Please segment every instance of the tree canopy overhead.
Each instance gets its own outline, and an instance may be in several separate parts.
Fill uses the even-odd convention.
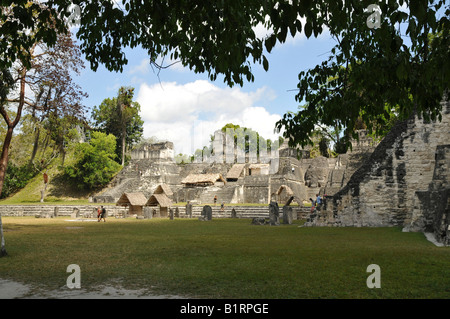
[[[295,99],[299,102],[306,102],[307,107],[296,113],[287,113],[277,124],[277,128],[285,128],[285,134],[294,141],[304,145],[309,142],[310,134],[318,123],[346,130],[344,138],[348,140],[357,122],[361,119],[370,131],[380,134],[394,111],[396,117],[400,119],[408,117],[414,111],[428,120],[440,118],[441,102],[450,83],[449,64],[450,51],[449,20],[450,7],[443,1],[388,1],[380,4],[379,28],[371,28],[368,20],[371,14],[365,11],[371,1],[347,1],[343,3],[331,2],[328,4],[320,3],[321,11],[327,14],[323,22],[336,42],[328,59],[311,69],[299,73],[298,93]],[[443,15],[439,18],[438,10]]]
[[[126,149],[131,147],[141,139],[143,132],[143,125],[144,123],[140,116],[140,106],[138,102],[133,102],[134,88],[128,87],[121,87],[118,91],[117,97],[105,99],[98,107],[94,106],[92,113],[92,117],[94,121],[94,127],[98,130],[108,134],[112,134],[116,137],[118,146],[116,151],[122,165],[125,165],[125,157]]]
[[[147,50],[150,62],[155,63],[157,57],[169,57],[196,72],[206,72],[212,81],[221,76],[229,86],[255,80],[251,65],[261,63],[266,71],[269,67],[268,54],[273,48],[286,40],[287,36],[302,32],[308,37],[317,36],[326,30],[337,42],[326,60],[309,70],[300,72],[299,77],[297,101],[308,103],[308,108],[296,113],[287,113],[277,125],[293,143],[307,144],[315,123],[351,129],[361,115],[369,130],[386,112],[386,104],[397,107],[401,116],[407,116],[414,110],[431,119],[439,117],[441,101],[449,83],[449,6],[445,0],[421,0],[409,1],[399,0],[377,1],[370,0],[334,1],[287,0],[283,1],[259,0],[214,1],[184,0],[151,1],[123,0],[111,1],[47,0],[44,5],[30,4],[26,1],[4,1],[12,10],[2,10],[0,33],[11,41],[0,42],[0,69],[8,66],[16,59],[27,59],[26,50],[35,40],[22,31],[31,28],[37,29],[36,38],[50,43],[55,40],[54,34],[65,23],[62,17],[71,14],[65,10],[72,4],[79,6],[81,15],[77,36],[81,42],[81,49],[94,71],[101,63],[110,71],[121,71],[127,60],[123,48],[139,46]],[[261,23],[273,32],[263,39],[256,37],[254,29]],[[380,11],[378,24],[371,20],[373,13],[369,9],[378,4]],[[54,28],[48,28],[49,18],[59,15]]]

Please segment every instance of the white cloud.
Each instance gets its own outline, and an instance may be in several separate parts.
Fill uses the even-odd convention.
[[[156,136],[158,139],[173,141],[176,153],[192,154],[196,149],[208,144],[211,133],[229,123],[251,128],[266,138],[275,139],[277,135],[273,132],[276,123],[282,116],[275,114],[271,114],[264,108],[256,104],[261,101],[274,99],[274,92],[268,88],[264,87],[252,92],[244,92],[238,88],[220,88],[207,81],[200,80],[181,85],[174,82],[164,82],[160,84],[149,85],[144,83],[140,87],[136,99],[141,106],[141,116],[144,121],[144,137]]]
[[[296,45],[307,39],[303,30],[305,26],[306,22],[306,18],[304,17],[298,16],[297,19],[300,20],[302,27],[302,32],[296,32],[295,36],[292,36],[289,30],[288,31],[285,42],[287,44]],[[261,23],[257,24],[253,29],[257,38],[264,39],[273,34],[273,27],[268,28]],[[327,38],[329,34],[329,29],[324,24],[322,33],[317,38]],[[266,17],[266,23],[269,21],[269,17]]]
[[[128,73],[131,75],[138,74],[146,74],[149,72],[150,68],[150,64],[148,59],[142,59],[139,64],[132,67]]]

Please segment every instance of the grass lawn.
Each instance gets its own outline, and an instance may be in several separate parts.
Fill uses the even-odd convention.
[[[59,160],[55,160],[48,168],[47,173],[49,177],[49,182],[45,194],[44,203],[40,203],[41,195],[41,190],[43,190],[44,186],[42,174],[39,174],[30,180],[25,187],[9,197],[5,199],[0,200],[0,205],[34,205],[38,204],[79,205],[89,204],[89,196],[93,196],[94,192],[79,189],[71,183],[69,183],[62,177],[58,167],[60,164]]]
[[[40,200],[36,197],[29,199],[25,199],[12,197],[6,199],[0,200],[0,205],[93,205],[93,203],[90,203],[88,199],[62,199],[53,197],[49,197],[45,198],[45,201],[41,203]],[[116,205],[112,204],[106,203],[105,205]]]
[[[155,292],[201,298],[267,298],[271,299],[308,298],[450,298],[450,248],[433,246],[421,233],[404,233],[398,228],[315,228],[297,227],[301,224],[273,226],[252,226],[250,219],[217,219],[207,222],[202,222],[195,219],[158,219],[146,220],[109,218],[106,223],[88,222],[69,222],[63,217],[52,219],[37,219],[33,217],[2,217],[8,257],[0,258],[0,278],[16,280],[24,283],[44,286],[50,289],[59,289],[64,286],[69,275],[66,271],[68,264],[79,264],[81,271],[81,286],[86,289],[120,280],[121,284],[127,289],[148,288]],[[369,289],[365,282],[371,273],[365,272],[369,264],[378,264],[381,270],[381,289]]]

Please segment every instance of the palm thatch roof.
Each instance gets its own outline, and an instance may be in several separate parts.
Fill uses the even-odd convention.
[[[241,174],[243,169],[244,169],[245,165],[246,164],[234,164],[228,172],[227,175],[227,180],[230,179],[238,179]]]
[[[172,190],[170,188],[167,184],[161,184],[159,185],[158,185],[154,192],[154,194],[166,194],[168,196],[172,196],[173,194]]]
[[[189,175],[181,181],[182,184],[191,185],[213,185],[215,182],[220,181],[226,183],[226,182],[222,175],[217,173],[218,174],[191,174]]]
[[[170,207],[172,204],[171,200],[164,194],[153,194],[148,200],[145,205],[148,206],[157,206],[159,205],[161,207]]]
[[[143,193],[123,193],[121,197],[119,199],[116,204],[118,206],[143,206],[147,203],[147,199]]]

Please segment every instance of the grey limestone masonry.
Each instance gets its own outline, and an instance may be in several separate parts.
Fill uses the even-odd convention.
[[[177,164],[173,157],[173,143],[167,142],[145,145],[133,152],[131,161],[113,180],[106,188],[92,198],[93,203],[115,203],[124,192],[141,192],[148,198],[159,184],[167,184],[173,192],[171,199],[174,203],[191,201],[196,204],[205,204],[210,203],[216,194],[219,201],[228,204],[251,203],[268,204],[273,200],[284,200],[283,196],[277,198],[277,190],[284,185],[292,190],[296,202],[300,205],[307,201],[318,193],[332,195],[345,185],[351,175],[362,163],[362,159],[368,157],[373,150],[375,145],[372,140],[360,131],[360,142],[354,142],[353,152],[347,154],[343,154],[336,158],[327,158],[323,157],[309,158],[310,152],[306,150],[297,150],[289,147],[287,141],[280,146],[278,153],[270,158],[270,165],[279,168],[275,171],[252,169],[250,159],[246,158],[243,169],[239,177],[230,179],[225,183],[206,186],[187,187],[180,182],[190,174],[221,174],[225,179],[235,163],[212,161]]]
[[[282,208],[283,214],[283,223],[286,224],[292,224],[293,216],[292,207],[290,206],[283,206],[283,210]]]
[[[270,225],[274,225],[275,226],[280,225],[279,218],[279,207],[277,203],[278,202],[271,202],[269,206],[269,211]]]
[[[412,231],[433,232],[438,242],[449,245],[449,227],[450,221],[449,202],[450,132],[450,103],[442,102],[442,121],[427,122],[415,116],[398,123],[377,147],[370,157],[351,177],[346,186],[336,193],[327,208],[317,213],[317,217],[308,224],[318,226],[401,226],[406,231]]]
[[[51,205],[0,205],[0,216],[14,216],[18,217],[27,216],[51,217],[66,216],[70,218],[96,218],[97,216],[96,209],[97,211],[97,206],[87,205],[57,205],[59,206]],[[126,211],[125,207],[115,206],[105,206],[109,218],[118,215],[123,215]]]
[[[0,216],[7,216],[23,217],[30,216],[38,216],[42,218],[65,217],[72,219],[97,218],[96,210],[96,206],[88,205],[81,205],[77,206],[73,205],[58,206],[50,205],[0,205]],[[251,206],[225,205],[224,211],[221,211],[220,205],[215,206],[211,206],[211,212],[209,216],[212,218],[269,218],[269,205],[261,206]],[[190,204],[173,207],[175,213],[178,209],[179,218],[197,218],[202,217],[203,205],[195,205]],[[119,206],[110,206],[106,206],[108,218],[113,218],[132,217],[128,212],[127,208]],[[293,219],[299,219],[304,218],[311,209],[298,206],[292,206],[292,215]],[[143,215],[144,219],[149,219],[155,217],[159,217],[159,206],[145,206]]]
[[[203,205],[213,205],[213,199],[216,195],[218,206],[212,206],[213,217],[231,217],[232,207],[236,207],[232,217],[269,218],[269,203],[276,202],[281,205],[292,196],[295,203],[293,216],[306,219],[306,226],[367,226],[371,227],[398,226],[407,231],[432,232],[438,242],[449,246],[450,238],[449,188],[450,144],[450,103],[442,102],[442,121],[427,122],[415,116],[398,123],[379,144],[375,143],[364,130],[356,131],[360,139],[352,141],[352,150],[335,158],[316,157],[310,159],[310,150],[290,148],[287,139],[275,153],[272,149],[271,158],[257,159],[257,163],[251,162],[250,158],[245,158],[245,163],[231,163],[224,160],[196,160],[191,163],[176,164],[173,157],[173,143],[167,142],[145,145],[133,152],[131,160],[105,189],[92,198],[92,203],[115,203],[124,192],[142,192],[148,199],[159,185],[166,184],[173,193],[169,197],[173,204],[190,202],[193,206],[186,215],[185,206],[179,206],[179,217],[200,217]],[[185,185],[181,181],[191,174],[220,174],[224,179],[214,183]],[[323,208],[310,214],[305,204],[316,198],[317,193],[326,199]],[[2,215],[20,215],[32,208],[0,208]],[[156,205],[146,216],[159,217],[161,213]],[[260,208],[238,207],[244,203],[265,204]],[[70,215],[74,209],[60,207],[59,215]],[[52,207],[37,206],[41,209],[51,212]],[[90,208],[79,207],[81,215]],[[220,211],[221,202],[225,203],[225,212]],[[111,208],[114,217],[118,208]]]

